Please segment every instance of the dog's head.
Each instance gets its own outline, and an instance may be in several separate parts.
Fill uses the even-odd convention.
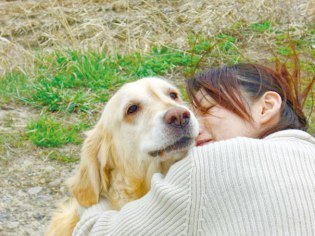
[[[87,137],[83,145],[79,172],[70,181],[70,190],[81,205],[88,206],[97,203],[100,195],[108,196],[108,192],[112,185],[120,185],[124,182],[124,189],[131,194],[133,187],[142,183],[147,177],[151,177],[153,172],[160,171],[163,163],[171,163],[184,157],[193,145],[199,130],[197,121],[194,115],[184,104],[180,96],[178,89],[162,79],[154,78],[146,78],[125,85],[114,95],[106,105],[99,121],[93,129],[87,133]]]

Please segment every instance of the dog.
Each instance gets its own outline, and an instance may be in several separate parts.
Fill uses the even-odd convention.
[[[62,208],[54,215],[45,235],[71,235],[79,219],[79,208],[88,207],[99,202],[104,197],[112,209],[118,210],[128,202],[140,198],[149,191],[151,178],[154,173],[166,174],[171,165],[186,156],[190,148],[195,145],[195,139],[199,132],[198,122],[195,116],[185,105],[178,89],[163,79],[152,77],[141,79],[137,81],[128,83],[121,87],[107,103],[99,120],[93,129],[87,132],[87,136],[83,144],[79,169],[75,175],[68,182],[68,187],[73,197],[72,202]]]

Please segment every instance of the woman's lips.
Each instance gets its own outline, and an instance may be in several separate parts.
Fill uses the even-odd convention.
[[[213,141],[212,139],[204,139],[202,140],[197,140],[196,142],[196,146],[200,146],[205,145],[205,144]]]
[[[205,130],[200,130],[198,135],[196,139],[195,138],[196,144],[196,146],[200,146],[205,145],[205,144],[213,141],[213,140],[210,134]]]

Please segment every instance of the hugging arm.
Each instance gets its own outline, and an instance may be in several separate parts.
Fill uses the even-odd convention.
[[[147,195],[140,199],[127,204],[119,211],[115,211],[109,210],[105,200],[100,201],[99,203],[85,210],[81,216],[81,220],[77,225],[74,231],[73,235],[153,235],[168,235],[188,231],[190,209],[191,203],[191,175],[192,169],[191,158],[187,158],[173,165],[165,179],[160,173],[153,176],[151,189]]]

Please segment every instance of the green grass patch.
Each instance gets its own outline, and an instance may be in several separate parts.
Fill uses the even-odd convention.
[[[256,23],[250,25],[249,27],[255,32],[260,33],[267,32],[271,32],[273,31],[272,26],[272,25],[271,21],[264,21]]]
[[[154,47],[150,53],[143,55],[136,53],[111,57],[101,53],[89,52],[85,53],[76,51],[69,51],[64,53],[58,52],[38,60],[36,67],[36,77],[29,77],[19,74],[14,74],[6,76],[0,82],[0,89],[4,91],[7,97],[16,98],[28,104],[41,109],[45,109],[51,112],[86,112],[94,108],[97,103],[106,102],[110,95],[114,91],[123,84],[147,76],[162,76],[170,72],[176,67],[192,67],[197,61],[196,57],[191,57],[188,53],[164,47],[159,49]],[[8,90],[5,88],[10,85]]]
[[[291,49],[289,45],[284,45],[286,46],[280,46],[277,51],[279,55],[286,56],[292,56],[293,54],[293,52],[292,47]]]
[[[31,80],[24,74],[20,72],[14,72],[16,73],[12,73],[8,74],[3,78],[0,77],[0,102],[5,103],[3,104],[8,103],[13,101],[17,101],[22,98],[25,97],[29,90]]]
[[[125,56],[119,55],[117,57],[117,64],[120,66],[123,77],[139,78],[143,77],[164,75],[169,72],[176,67],[187,67],[192,65],[195,61],[191,58],[189,54],[184,52],[164,47],[160,48],[154,47],[151,53],[144,55],[137,53]]]
[[[88,126],[82,123],[83,124],[66,125],[53,117],[47,116],[43,116],[36,120],[32,120],[28,123],[27,128],[27,133],[28,137],[36,146],[43,147],[60,147],[67,144],[79,144],[82,142],[82,138],[79,133]]]

